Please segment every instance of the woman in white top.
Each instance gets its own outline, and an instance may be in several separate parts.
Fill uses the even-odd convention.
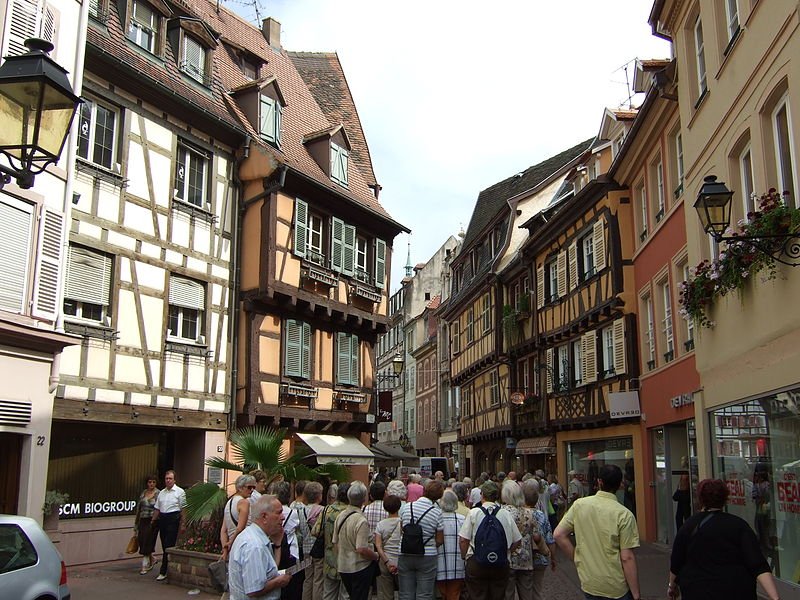
[[[250,520],[250,505],[249,498],[256,486],[256,479],[250,475],[242,475],[237,478],[235,483],[236,493],[229,499],[224,508],[223,515],[223,522],[220,534],[222,545],[222,559],[227,561],[228,553],[237,535],[246,528]]]
[[[378,523],[375,534],[375,546],[380,558],[379,567],[380,571],[377,581],[378,600],[394,600],[395,580],[398,570],[397,566],[400,548],[401,534],[400,520],[398,515],[401,505],[401,500],[398,496],[386,495],[383,501],[383,506],[389,516]]]

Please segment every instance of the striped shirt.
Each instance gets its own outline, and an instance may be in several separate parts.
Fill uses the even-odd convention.
[[[383,500],[376,500],[364,507],[363,512],[369,524],[370,532],[374,535],[378,525],[381,520],[388,518],[388,512],[383,507]]]
[[[458,533],[465,520],[465,516],[458,513],[446,513],[442,514],[444,543],[438,547],[438,556],[437,581],[460,579],[465,579],[465,565],[460,552]]]
[[[248,594],[262,590],[268,581],[278,576],[278,569],[274,559],[270,540],[261,528],[255,524],[250,524],[235,540],[230,553],[228,582],[229,586],[230,600],[249,600]],[[282,588],[277,588],[268,594],[258,597],[268,600],[279,600]]]
[[[442,512],[439,506],[427,498],[423,497],[414,502],[410,502],[401,507],[400,513],[401,523],[403,528],[409,525],[411,521],[413,511],[414,520],[421,526],[425,545],[425,556],[437,556],[437,550],[435,538],[436,531],[443,531]]]

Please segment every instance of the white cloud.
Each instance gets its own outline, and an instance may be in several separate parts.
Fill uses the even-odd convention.
[[[628,97],[623,66],[634,58],[669,57],[669,44],[652,36],[647,20],[652,3],[637,0],[550,0],[500,1],[491,4],[469,0],[387,2],[379,0],[270,0],[260,17],[272,16],[282,23],[282,45],[289,50],[336,51],[343,65],[369,144],[378,180],[384,187],[380,200],[395,219],[412,229],[412,263],[425,262],[450,234],[467,225],[479,191],[596,134],[604,107],[623,104]],[[396,289],[406,256],[406,237],[397,237],[391,288]],[[254,11],[234,1],[228,5],[250,19]]]

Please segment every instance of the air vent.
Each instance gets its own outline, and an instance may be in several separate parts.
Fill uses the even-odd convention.
[[[20,426],[26,426],[31,422],[32,414],[32,403],[25,401],[20,401],[0,399],[0,424]]]

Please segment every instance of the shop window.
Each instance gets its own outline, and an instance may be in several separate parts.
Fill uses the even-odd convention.
[[[568,442],[566,456],[566,470],[576,470],[576,476],[583,486],[584,496],[593,495],[599,490],[598,478],[601,467],[611,464],[618,466],[622,471],[623,479],[619,488],[615,494],[619,503],[623,505],[636,515],[636,500],[635,495],[636,489],[635,462],[633,446],[633,441],[631,437]]]

